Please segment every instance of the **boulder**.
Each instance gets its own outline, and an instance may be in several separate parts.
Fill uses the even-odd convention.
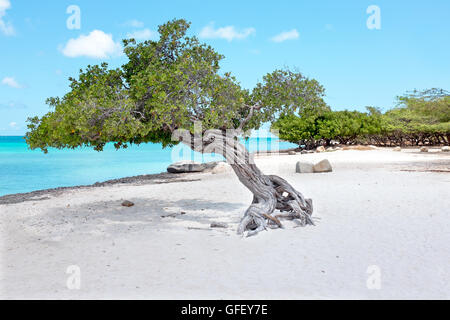
[[[332,167],[330,163],[327,159],[324,159],[313,166],[313,172],[316,173],[326,172],[330,172],[332,171]]]
[[[183,160],[185,161],[181,161],[174,163],[167,167],[167,171],[170,173],[180,173],[199,172],[212,170],[218,163],[219,162],[214,162],[202,163],[196,162],[189,160]]]
[[[207,172],[211,171],[219,164],[224,162],[222,161],[212,161],[214,162],[210,162],[204,163],[202,164],[204,168],[204,172],[206,171]]]
[[[167,167],[167,171],[170,173],[177,173],[196,172],[200,172],[204,170],[205,168],[203,164],[189,160],[184,160],[186,161],[181,161],[174,163]]]
[[[421,147],[420,150],[420,152],[428,152],[428,148],[426,147]]]
[[[296,152],[292,150],[290,151],[288,151],[288,155],[296,155]]]
[[[325,151],[327,152],[331,152],[336,151],[336,149],[332,147],[328,147],[328,149],[327,147]]]
[[[325,151],[325,147],[324,146],[320,146],[316,148],[316,152],[320,152],[318,153],[323,152]]]
[[[444,152],[450,152],[450,146],[445,146],[441,148],[441,151]]]
[[[231,166],[228,163],[224,162],[220,162],[212,169],[211,173],[214,174],[218,174],[231,172],[232,170]]]
[[[394,148],[393,151],[399,152],[400,150],[401,152],[401,147],[398,146]]]
[[[303,161],[300,161],[296,163],[296,173],[313,173],[313,167],[314,165],[312,163]]]

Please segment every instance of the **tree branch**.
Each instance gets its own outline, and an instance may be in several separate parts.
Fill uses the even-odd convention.
[[[242,131],[242,130],[246,123],[248,123],[253,116],[254,110],[259,110],[262,106],[258,104],[253,105],[249,106],[250,108],[250,110],[248,114],[244,120],[242,121],[237,129],[238,131]]]

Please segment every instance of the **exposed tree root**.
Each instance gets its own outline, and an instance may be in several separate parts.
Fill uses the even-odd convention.
[[[310,224],[314,224],[311,218],[313,208],[311,199],[305,199],[303,195],[294,188],[285,180],[280,177],[273,175],[264,175],[254,163],[253,157],[239,141],[219,130],[208,130],[201,136],[196,136],[190,137],[182,142],[187,144],[194,150],[205,153],[210,153],[214,152],[223,155],[231,166],[238,178],[253,194],[253,202],[245,212],[237,231],[240,234],[254,235],[267,228],[282,228],[283,226],[279,219],[285,218],[290,219],[298,219],[302,226]]]
[[[311,218],[313,208],[311,199],[305,199],[303,195],[292,187],[290,184],[280,177],[271,175],[273,176],[265,176],[270,183],[267,187],[273,189],[273,196],[262,200],[255,195],[254,201],[245,213],[237,230],[238,234],[249,236],[255,235],[259,232],[267,229],[284,228],[280,219],[290,219],[288,220],[299,219],[301,227],[310,224],[315,225]]]

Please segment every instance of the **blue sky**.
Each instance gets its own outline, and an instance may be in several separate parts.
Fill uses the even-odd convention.
[[[408,90],[436,87],[450,89],[450,0],[411,1],[392,0],[350,1],[300,1],[242,1],[162,1],[46,0],[37,1],[17,0],[0,0],[0,135],[22,135],[26,130],[26,117],[36,115],[41,115],[49,110],[45,102],[46,97],[63,95],[68,89],[68,77],[77,75],[79,68],[106,61],[113,67],[119,66],[127,60],[120,53],[119,41],[133,33],[144,38],[153,37],[158,25],[174,18],[184,18],[192,22],[190,33],[199,36],[227,57],[222,64],[223,70],[233,72],[245,88],[251,88],[269,71],[287,66],[296,68],[306,75],[316,79],[326,88],[326,101],[334,110],[351,109],[363,110],[366,105],[373,105],[386,110],[393,106],[395,97]],[[66,22],[71,15],[65,12],[70,5],[79,6],[81,14],[81,29],[68,29]],[[380,29],[368,29],[366,22],[373,13],[365,12],[370,5],[376,5],[380,10]]]

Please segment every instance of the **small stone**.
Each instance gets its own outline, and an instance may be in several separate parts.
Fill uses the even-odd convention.
[[[292,150],[288,152],[288,155],[296,155],[296,152]]]
[[[320,153],[321,152],[325,152],[325,147],[324,146],[320,146],[316,148],[316,152]]]
[[[212,169],[211,173],[213,174],[217,174],[231,172],[232,170],[231,166],[228,163],[224,162],[220,162]]]
[[[228,228],[228,225],[226,223],[220,222],[212,222],[210,226],[212,228]]]
[[[398,146],[394,148],[393,151],[400,152],[401,151],[401,147]]]
[[[428,148],[426,147],[421,147],[420,150],[420,152],[428,152]]]
[[[314,172],[313,168],[314,166],[312,163],[303,161],[300,161],[296,163],[296,173],[312,173]]]
[[[313,166],[313,172],[315,173],[330,172],[332,171],[332,167],[330,163],[327,159],[324,159]]]
[[[177,213],[168,213],[166,214],[160,215],[161,218],[174,217],[175,217],[179,214]]]
[[[121,205],[126,207],[130,207],[134,206],[134,203],[130,201],[126,200],[124,201],[123,201]]]
[[[441,148],[441,151],[444,152],[450,152],[450,146],[445,146]]]

